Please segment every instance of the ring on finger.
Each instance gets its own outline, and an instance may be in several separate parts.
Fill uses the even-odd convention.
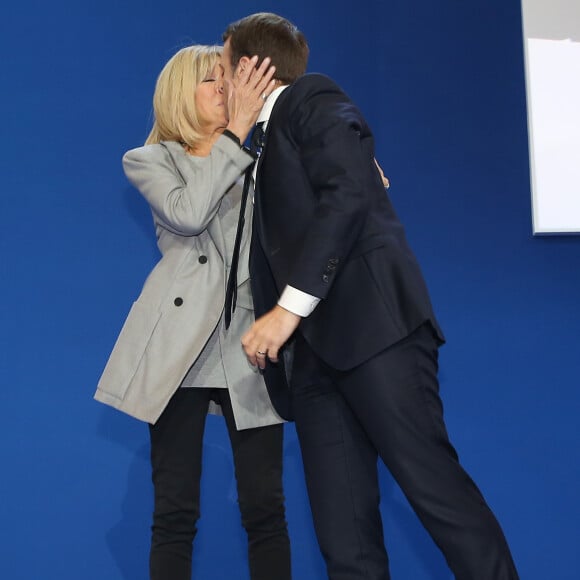
[[[258,356],[266,356],[267,353],[263,351],[257,351],[256,354]]]
[[[264,92],[263,94],[262,92],[261,98],[265,101],[267,99],[268,95]]]

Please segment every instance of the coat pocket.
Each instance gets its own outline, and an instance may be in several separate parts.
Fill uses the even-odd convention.
[[[133,303],[132,307],[119,335],[98,385],[98,389],[121,400],[123,399],[142,360],[145,352],[161,316],[160,312],[155,308],[144,305],[138,301]]]

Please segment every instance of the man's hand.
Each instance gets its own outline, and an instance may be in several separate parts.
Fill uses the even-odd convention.
[[[385,176],[383,171],[376,158],[374,160],[377,168],[379,172],[381,178],[385,189],[389,189],[390,185],[389,179]]]
[[[279,350],[292,334],[301,321],[301,317],[277,305],[273,309],[258,319],[242,337],[241,342],[250,363],[262,369],[266,367],[266,357],[277,363]]]

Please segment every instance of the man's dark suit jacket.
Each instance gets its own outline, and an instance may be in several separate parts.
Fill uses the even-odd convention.
[[[312,314],[301,322],[298,330],[315,353],[330,366],[339,370],[352,369],[403,338],[426,321],[430,321],[440,341],[444,339],[433,312],[425,283],[417,262],[407,243],[403,229],[387,196],[374,161],[374,142],[372,134],[361,113],[345,93],[330,78],[317,74],[310,74],[302,77],[284,91],[275,104],[267,128],[265,150],[259,162],[256,189],[250,269],[256,317],[273,308],[286,284],[322,299]],[[265,374],[273,405],[282,416],[290,418],[288,391],[278,371],[270,366]]]

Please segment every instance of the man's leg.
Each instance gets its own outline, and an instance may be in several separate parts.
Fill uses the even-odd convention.
[[[442,551],[457,580],[513,580],[519,578],[501,528],[477,487],[459,463],[456,452],[449,440],[444,422],[437,378],[437,346],[430,326],[425,324],[408,337],[354,370],[344,374],[339,383],[341,391],[424,525]]]
[[[295,344],[292,384],[293,410],[301,448],[310,503],[319,545],[327,566],[329,580],[389,580],[388,559],[384,544],[382,523],[379,510],[379,489],[377,475],[377,454],[372,444],[340,393],[336,389],[331,377],[332,373],[312,352],[302,338],[298,337]]]

